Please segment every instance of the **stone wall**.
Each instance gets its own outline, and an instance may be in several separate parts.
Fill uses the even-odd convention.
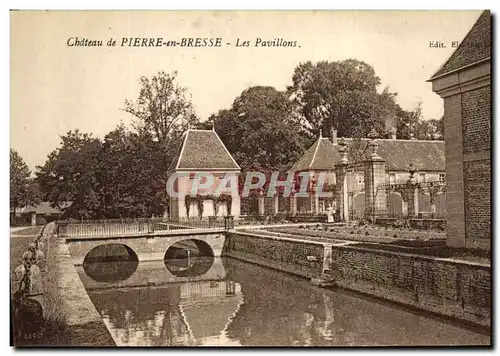
[[[490,327],[491,311],[491,273],[490,266],[474,263],[385,251],[360,248],[349,246],[332,246],[332,257],[331,274],[337,286],[364,293],[439,314],[459,319],[483,326]]]
[[[231,257],[256,264],[290,273],[304,277],[311,278],[319,276],[323,271],[323,262],[325,249],[323,244],[308,241],[292,240],[284,238],[265,236],[243,232],[236,233],[228,233],[226,239],[223,251],[223,256]]]

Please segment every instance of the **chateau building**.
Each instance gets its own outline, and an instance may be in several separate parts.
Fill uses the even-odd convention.
[[[444,141],[404,140],[397,139],[395,130],[392,130],[390,139],[379,139],[375,140],[378,147],[377,153],[385,163],[383,182],[379,181],[375,190],[387,189],[385,212],[378,214],[396,218],[405,217],[409,215],[405,193],[397,189],[391,189],[392,186],[405,185],[412,175],[414,182],[423,186],[429,184],[444,185],[446,180],[444,146]],[[348,138],[337,139],[336,131],[332,131],[331,138],[320,137],[291,168],[290,172],[305,174],[309,176],[313,181],[318,179],[320,173],[326,173],[328,181],[326,185],[331,186],[338,186],[336,174],[336,166],[342,161],[342,152],[346,152],[347,160],[345,179],[347,199],[345,210],[350,220],[365,217],[365,202],[366,198],[365,187],[365,162],[369,159],[371,152],[370,143],[372,139],[364,138],[360,139]],[[417,203],[412,213],[415,216],[430,215],[437,218],[443,218],[445,214],[445,199],[444,190],[435,192],[435,196],[427,189],[420,189],[417,193]],[[325,212],[329,204],[339,205],[338,199],[321,199],[313,194],[308,197],[297,198],[297,213],[321,213]]]

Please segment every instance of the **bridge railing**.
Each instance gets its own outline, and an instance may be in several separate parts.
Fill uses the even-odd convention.
[[[57,221],[59,236],[68,237],[92,237],[115,236],[123,236],[141,234],[152,234],[163,231],[178,230],[198,232],[205,231],[212,231],[218,228],[228,229],[233,227],[227,221],[227,217],[215,218],[210,217],[201,219],[188,218],[174,219],[154,219],[150,218],[138,219],[111,219],[101,220]]]

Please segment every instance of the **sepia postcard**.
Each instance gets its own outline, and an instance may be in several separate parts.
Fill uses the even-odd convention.
[[[10,307],[11,347],[242,347],[440,347],[461,346],[492,347],[491,182],[491,89],[492,15],[489,10],[442,11],[10,11]]]

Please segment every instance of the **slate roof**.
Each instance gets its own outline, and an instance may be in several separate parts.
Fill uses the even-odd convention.
[[[450,72],[491,57],[491,15],[489,10],[485,10],[480,16],[459,46],[454,52],[443,66],[432,76],[431,80]]]
[[[406,140],[378,139],[377,141],[379,145],[378,153],[386,162],[386,169],[393,171],[407,171],[410,162],[414,163],[415,167],[419,170],[426,171],[434,171],[445,172],[445,151],[444,141]],[[339,162],[340,156],[338,151],[339,145],[333,145],[329,139],[324,138],[320,138],[304,154],[291,169],[290,171],[300,171],[315,170],[324,171],[333,170],[335,164]],[[355,150],[363,154],[360,159],[366,159],[372,153],[370,148],[365,147],[369,144],[369,139],[355,140],[348,138],[343,138],[347,145],[350,151]]]
[[[204,170],[210,169],[219,170],[240,170],[240,168],[231,155],[217,134],[214,130],[205,130],[189,129],[184,136],[183,141],[176,156],[169,167],[168,171],[179,170],[195,170],[199,169]]]
[[[406,171],[410,163],[414,163],[416,170],[429,171],[445,171],[445,148],[444,141],[416,140],[401,140],[381,139],[376,141],[379,143],[378,154],[385,160],[386,168],[391,171]],[[370,148],[365,149],[370,140],[362,140],[359,148],[365,153],[363,158],[367,158],[372,152]]]
[[[324,170],[334,170],[334,164],[340,160],[340,155],[337,149],[328,138],[322,138],[320,137],[304,154],[292,167],[290,171]]]

